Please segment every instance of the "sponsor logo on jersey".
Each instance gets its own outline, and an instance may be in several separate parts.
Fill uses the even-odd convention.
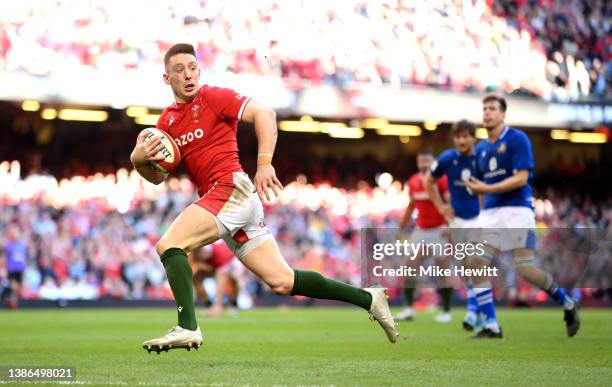
[[[197,123],[199,122],[198,117],[199,119],[199,110],[200,106],[197,103],[192,106],[192,118],[195,123]]]
[[[184,146],[193,141],[196,139],[200,139],[204,136],[204,132],[202,128],[198,128],[193,131],[183,134],[175,139],[177,143],[178,146],[180,147]]]
[[[497,161],[496,157],[491,157],[489,161],[489,170],[492,171],[496,170],[498,165],[497,166]]]
[[[506,152],[507,148],[506,143],[502,142],[498,148],[497,151],[498,153],[502,153]]]

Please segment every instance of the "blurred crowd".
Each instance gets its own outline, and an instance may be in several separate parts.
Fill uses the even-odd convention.
[[[159,187],[146,183],[133,171],[121,170],[113,174],[56,180],[53,176],[33,175],[23,179],[19,177],[18,163],[0,163],[0,287],[8,291],[11,273],[20,273],[23,283],[21,294],[22,298],[59,300],[88,299],[149,299],[172,298],[162,265],[155,251],[155,243],[178,213],[196,198],[193,186],[187,178],[171,178]],[[407,187],[399,181],[380,179],[378,187],[363,183],[356,189],[346,190],[325,183],[309,184],[303,175],[286,186],[281,197],[265,205],[266,223],[277,239],[287,261],[294,267],[318,271],[327,275],[356,285],[360,284],[361,257],[360,232],[363,227],[395,228],[408,202]],[[536,213],[540,226],[554,231],[540,238],[539,255],[546,267],[554,269],[560,280],[577,278],[575,271],[590,268],[582,284],[592,288],[606,289],[612,287],[608,278],[612,264],[611,247],[609,243],[612,220],[612,200],[595,203],[586,200],[553,195],[536,200]],[[593,229],[603,230],[603,241],[596,262],[586,262],[582,245],[584,230]],[[568,251],[582,253],[569,256],[560,255],[558,248],[560,239],[568,240],[568,235],[560,235],[554,229],[568,229],[577,244]],[[248,289],[266,289],[250,275]]]
[[[612,2],[601,0],[559,1],[555,0],[519,0],[517,1],[493,1],[494,13],[504,17],[509,24],[518,29],[528,31],[534,39],[541,43],[547,55],[546,78],[553,85],[551,91],[556,100],[575,99],[590,93],[598,100],[609,99],[610,87],[612,80]]]
[[[532,0],[528,1],[460,0],[410,1],[402,0],[354,1],[290,0],[255,0],[247,3],[237,0],[180,0],[169,2],[102,0],[61,0],[45,2],[23,0],[16,3],[0,3],[0,72],[23,72],[37,76],[53,76],[68,80],[73,73],[90,71],[97,77],[111,77],[118,72],[133,71],[159,73],[164,52],[173,43],[183,41],[194,43],[200,60],[206,71],[246,73],[283,77],[295,89],[320,82],[346,87],[356,82],[398,85],[419,85],[471,91],[496,90],[532,95],[563,101],[585,98],[606,99],[612,79],[610,23],[612,7],[606,0]]]

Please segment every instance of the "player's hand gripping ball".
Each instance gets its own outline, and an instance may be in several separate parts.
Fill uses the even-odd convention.
[[[180,151],[175,141],[169,134],[162,130],[157,128],[152,127],[144,129],[141,133],[145,135],[145,142],[151,141],[155,137],[160,137],[162,146],[156,155],[164,158],[160,161],[149,161],[149,166],[155,170],[164,173],[171,173],[179,164],[181,160],[181,156]]]

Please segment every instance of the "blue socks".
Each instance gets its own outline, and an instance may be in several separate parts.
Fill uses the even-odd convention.
[[[480,311],[480,309],[476,299],[473,287],[470,283],[467,287],[467,311],[473,313],[477,316]]]
[[[552,297],[558,304],[563,306],[567,310],[571,310],[574,306],[574,302],[571,297],[569,297],[563,289],[559,287],[557,287],[553,284],[550,288],[546,290],[546,293]]]
[[[493,298],[493,294],[492,289],[489,284],[486,284],[490,286],[482,287],[478,287],[473,289],[475,294],[476,301],[482,312],[486,317],[486,328],[490,329],[494,332],[498,333],[500,329],[496,319],[495,308]]]
[[[573,299],[567,295],[564,289],[560,288],[554,280],[551,275],[547,273],[543,290],[554,300],[566,310],[570,310],[574,308],[575,304]]]

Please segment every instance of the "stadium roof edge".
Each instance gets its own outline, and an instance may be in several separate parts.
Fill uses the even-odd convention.
[[[262,103],[286,114],[315,116],[323,118],[347,119],[356,118],[381,117],[397,121],[419,121],[454,122],[463,118],[479,122],[481,115],[480,102],[485,93],[466,93],[426,88],[401,88],[368,84],[356,84],[344,89],[328,85],[309,86],[297,91],[289,87],[282,79],[249,74],[205,73],[202,78],[209,84],[233,88],[243,94],[249,95]],[[35,77],[22,73],[0,73],[0,99],[12,101],[35,100],[60,106],[65,104],[124,108],[131,105],[138,105],[159,110],[171,102],[171,96],[166,86],[159,80],[159,74],[127,73],[110,78],[100,76],[89,76],[85,79],[71,79],[70,85],[52,77]],[[506,96],[508,103],[507,121],[510,125],[540,127],[570,127],[593,128],[603,123],[612,123],[612,100],[606,104],[586,103],[552,103],[530,97]]]

